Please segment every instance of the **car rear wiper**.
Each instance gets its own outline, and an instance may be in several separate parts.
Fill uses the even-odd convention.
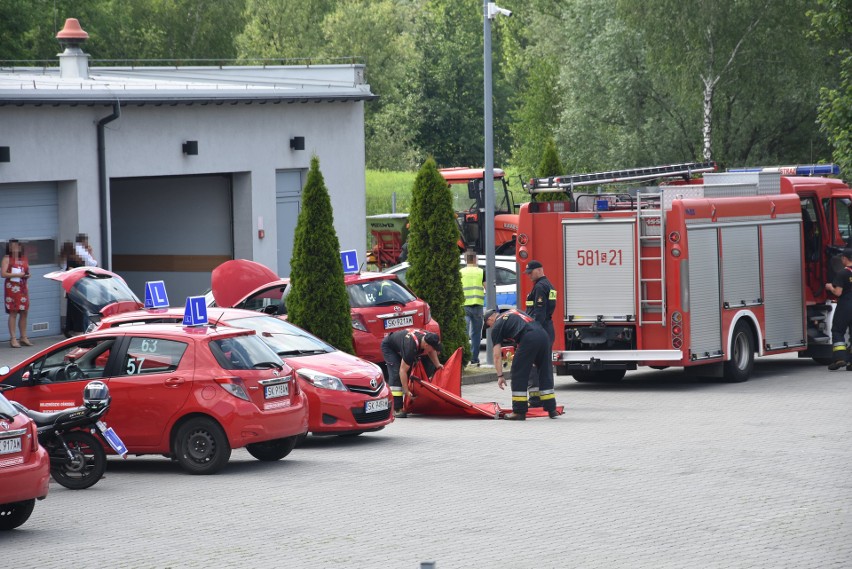
[[[287,356],[312,355],[329,353],[324,350],[318,349],[306,350],[302,350],[297,349],[293,350],[286,350],[278,351],[277,354],[282,357]]]
[[[395,304],[403,305],[403,307],[406,303],[400,300],[396,299],[392,300],[389,300],[375,303],[374,306],[387,306]]]

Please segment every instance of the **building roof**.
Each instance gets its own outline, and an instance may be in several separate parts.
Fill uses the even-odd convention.
[[[228,66],[168,66],[88,67],[84,77],[64,77],[59,67],[0,67],[0,106],[13,105],[111,105],[117,102],[123,105],[278,103],[333,101],[363,101],[377,98],[364,81],[364,64],[331,64],[326,65]]]

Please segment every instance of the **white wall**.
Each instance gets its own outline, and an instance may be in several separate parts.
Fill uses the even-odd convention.
[[[218,173],[239,173],[234,179],[234,233],[236,257],[250,257],[277,270],[275,215],[275,170],[309,168],[311,156],[316,153],[331,199],[341,249],[364,250],[365,221],[364,127],[362,102],[306,103],[145,106],[122,107],[121,117],[106,126],[107,178]],[[60,240],[72,238],[78,231],[87,232],[96,251],[101,251],[96,135],[96,122],[112,112],[111,107],[20,107],[0,106],[0,145],[10,146],[11,162],[0,164],[0,182],[60,181]],[[181,147],[185,140],[198,140],[198,156],[184,156]],[[289,139],[295,136],[305,136],[305,151],[290,150]],[[267,237],[259,240],[256,224],[262,215]]]

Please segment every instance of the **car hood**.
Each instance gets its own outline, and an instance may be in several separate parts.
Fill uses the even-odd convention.
[[[376,365],[341,351],[336,351],[323,354],[309,355],[294,357],[283,356],[284,361],[292,368],[298,372],[299,369],[306,368],[338,377],[344,384],[365,387],[370,387],[370,380],[382,380],[382,372]]]
[[[45,278],[60,282],[70,299],[82,307],[90,314],[101,314],[105,316],[130,311],[141,309],[144,305],[130,289],[122,277],[110,271],[96,267],[79,267],[63,271],[55,271],[45,274]]]
[[[231,307],[235,306],[253,291],[269,283],[280,280],[279,276],[266,266],[250,260],[240,259],[226,261],[213,270],[211,276],[211,290],[217,306],[224,307]]]

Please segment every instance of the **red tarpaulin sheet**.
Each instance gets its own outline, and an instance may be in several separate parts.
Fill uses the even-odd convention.
[[[496,403],[473,403],[461,397],[462,359],[462,351],[460,347],[446,362],[443,369],[437,371],[431,379],[428,378],[422,363],[418,360],[412,368],[409,377],[409,389],[416,397],[407,399],[404,409],[410,413],[435,416],[472,417],[498,419],[512,409],[503,409]],[[530,408],[527,417],[548,417],[547,412],[540,408]],[[557,409],[562,415],[563,409],[560,405]]]

